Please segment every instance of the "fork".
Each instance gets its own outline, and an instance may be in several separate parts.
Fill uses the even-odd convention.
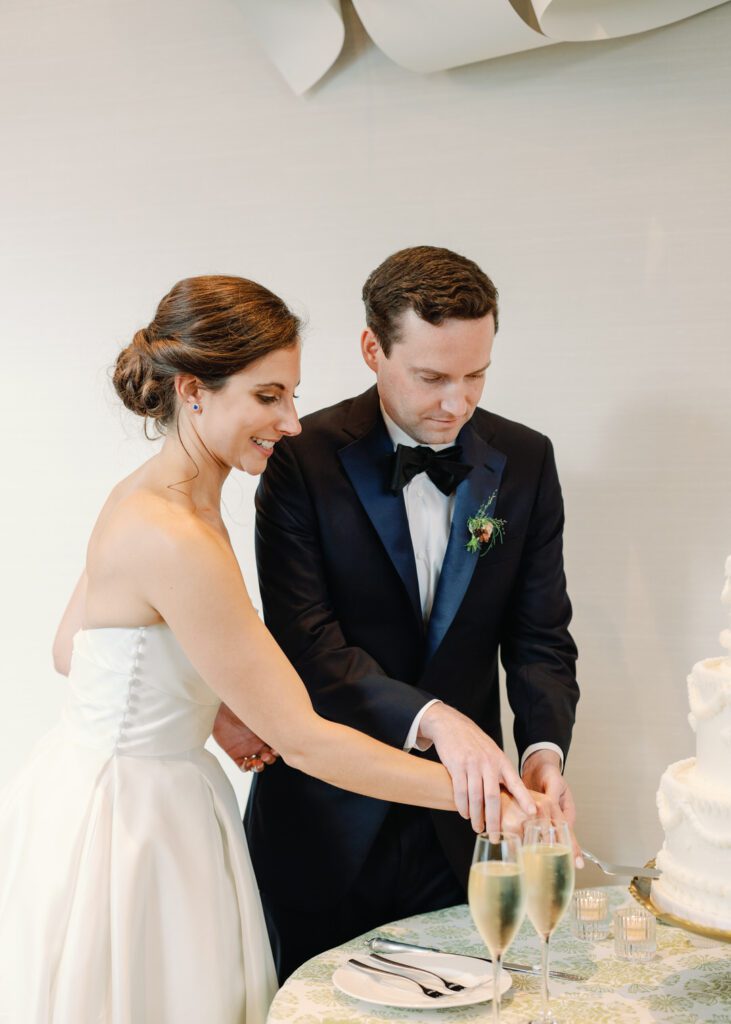
[[[612,876],[638,877],[642,878],[657,879],[661,878],[661,871],[655,868],[630,866],[609,863],[600,859],[586,849],[582,847],[581,852],[585,858],[595,864],[606,874]]]
[[[454,992],[460,992],[465,990],[466,986],[456,982],[448,981],[434,972],[424,968],[405,963],[389,958],[384,957],[377,953],[370,953],[371,957],[376,960],[385,964],[403,968],[410,971],[425,973],[435,978],[447,989]]]
[[[347,964],[364,973],[376,973],[384,975],[391,978],[398,978],[416,985],[426,996],[437,999],[448,994],[448,993],[429,988],[414,979],[400,973],[392,971],[366,964],[351,957]]]

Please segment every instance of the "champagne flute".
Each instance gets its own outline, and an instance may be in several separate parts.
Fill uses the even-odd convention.
[[[542,941],[542,1008],[540,1013],[529,1024],[558,1024],[550,1009],[548,978],[549,939],[568,907],[574,888],[574,862],[570,831],[567,823],[538,817],[530,819],[525,823],[523,837],[523,854],[526,889],[526,907],[528,915]]]
[[[522,922],[525,911],[525,892],[520,837],[512,833],[490,832],[477,837],[468,884],[468,901],[473,920],[491,955],[493,966],[492,1022],[496,1024],[500,1021],[500,988],[502,959]]]

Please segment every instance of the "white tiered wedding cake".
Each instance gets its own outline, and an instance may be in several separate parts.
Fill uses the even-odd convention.
[[[662,873],[661,879],[652,883],[652,899],[658,909],[703,926],[731,931],[731,629],[724,629],[719,636],[728,656],[701,661],[694,666],[688,678],[690,712],[689,721],[696,734],[696,756],[670,765],[661,778],[657,799],[660,820],[665,832],[665,842],[656,862]],[[731,555],[725,565],[726,580],[721,599],[731,610]]]

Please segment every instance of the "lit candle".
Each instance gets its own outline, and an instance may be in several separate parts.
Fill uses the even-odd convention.
[[[630,907],[624,907],[615,912],[615,954],[621,958],[641,961],[652,959],[656,951],[655,928],[655,918],[642,909]]]
[[[606,893],[599,890],[577,890],[573,896],[571,918],[571,929],[574,936],[586,941],[595,941],[605,938],[608,933],[608,901]]]
[[[648,936],[647,920],[640,917],[628,917],[625,921],[625,939],[629,942],[642,942],[647,940]]]
[[[595,922],[603,920],[607,913],[606,898],[600,899],[588,898],[577,902],[577,917],[581,920],[587,922]]]

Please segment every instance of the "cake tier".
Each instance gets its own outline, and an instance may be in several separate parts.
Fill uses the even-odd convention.
[[[731,785],[713,785],[698,770],[695,757],[670,765],[662,777],[657,797],[659,815],[665,834],[665,841],[655,863],[662,872],[661,879],[652,883],[652,900],[659,909],[705,926],[725,930],[731,930]]]
[[[703,661],[696,664],[688,678],[688,689],[690,708],[689,722],[696,733],[697,772],[711,784],[728,785],[731,762],[731,658],[716,658]]]

